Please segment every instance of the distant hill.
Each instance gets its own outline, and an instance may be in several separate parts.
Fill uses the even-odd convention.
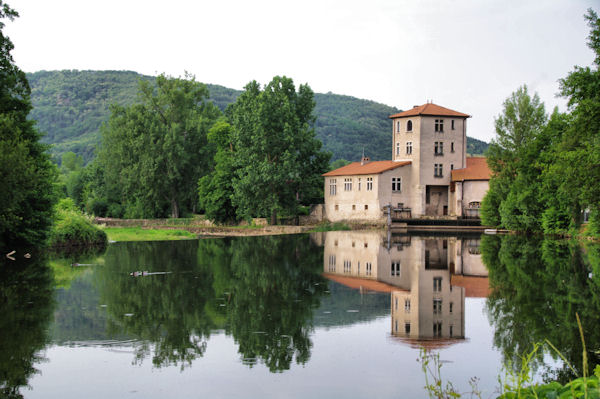
[[[93,158],[95,149],[100,141],[99,129],[102,123],[107,121],[110,115],[109,106],[114,103],[122,105],[129,105],[137,101],[138,79],[153,80],[155,78],[129,71],[88,71],[64,70],[62,71],[41,71],[27,74],[32,90],[32,101],[34,108],[29,117],[36,120],[40,130],[46,134],[43,141],[53,145],[51,152],[57,161],[65,151],[72,151],[83,156],[87,163]],[[364,147],[365,153],[373,160],[385,160],[391,157],[391,136],[392,125],[388,116],[401,110],[371,101],[331,93],[323,94],[315,94],[316,135],[323,143],[325,149],[333,153],[332,161],[341,158],[354,161],[359,159]],[[207,84],[212,101],[222,110],[229,104],[235,101],[240,91],[213,84]],[[482,154],[488,144],[468,137],[468,153]]]

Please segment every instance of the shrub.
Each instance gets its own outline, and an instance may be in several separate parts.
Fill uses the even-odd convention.
[[[54,223],[51,230],[49,240],[49,244],[54,247],[82,246],[97,245],[103,245],[107,243],[107,238],[106,233],[92,224],[92,218],[85,215],[77,209],[72,199],[67,198],[60,201],[54,208]]]

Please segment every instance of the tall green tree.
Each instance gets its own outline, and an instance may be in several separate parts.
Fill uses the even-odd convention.
[[[2,176],[2,188],[0,192],[0,247],[13,242],[32,244],[42,243],[46,239],[52,220],[52,207],[55,201],[53,183],[56,178],[56,171],[46,152],[47,147],[39,142],[41,135],[35,127],[34,122],[26,119],[32,108],[30,101],[31,90],[25,75],[14,63],[11,53],[14,47],[10,39],[4,35],[3,29],[5,25],[3,21],[7,19],[12,21],[19,14],[0,0],[0,176]]]
[[[539,230],[543,205],[540,195],[540,184],[539,177],[542,167],[538,161],[541,153],[548,150],[548,142],[543,134],[547,121],[544,105],[537,94],[530,96],[526,86],[522,86],[504,101],[502,114],[495,120],[496,135],[487,152],[488,164],[493,174],[488,192],[482,204],[482,220],[484,224],[499,225],[510,229],[526,231]]]
[[[568,76],[560,81],[561,95],[567,98],[572,120],[565,132],[558,154],[556,172],[560,174],[561,189],[570,192],[572,197],[576,198],[580,203],[580,208],[590,208],[597,217],[600,212],[600,159],[600,22],[597,14],[590,8],[585,17],[590,28],[587,45],[594,51],[595,58],[591,67],[576,67]],[[594,218],[593,228],[600,234],[600,218]]]
[[[256,81],[251,81],[229,110],[230,117],[233,128],[232,141],[235,152],[236,175],[233,181],[234,192],[232,198],[232,205],[237,208],[237,215],[243,218],[270,215],[272,224],[276,224],[278,212],[288,215],[296,215],[299,202],[305,199],[318,197],[322,184],[321,174],[327,171],[330,154],[322,151],[320,141],[316,139],[313,127],[314,94],[308,85],[300,85],[297,92],[292,79],[285,77],[277,76],[262,89]]]
[[[184,78],[171,78],[161,74],[156,80],[156,87],[144,80],[140,80],[139,95],[140,103],[128,107],[112,106],[110,120],[102,130],[103,140],[99,158],[104,171],[104,183],[109,186],[118,187],[121,202],[125,209],[125,217],[163,217],[168,214],[176,219],[184,211],[194,211],[197,203],[196,187],[199,178],[208,172],[212,157],[212,151],[207,144],[207,132],[221,112],[208,99],[209,94],[205,85],[197,82],[189,74]]]
[[[223,118],[215,123],[208,134],[208,141],[216,147],[216,152],[214,156],[215,167],[212,173],[201,178],[198,183],[199,205],[209,219],[220,223],[235,221],[237,217],[235,209],[232,204],[233,188],[233,180],[235,173],[235,154],[232,141],[232,126]]]

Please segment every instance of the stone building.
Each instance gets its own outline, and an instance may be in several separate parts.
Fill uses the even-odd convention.
[[[465,205],[480,203],[489,181],[489,170],[481,171],[482,163],[466,157],[466,121],[469,115],[431,103],[389,116],[393,123],[392,136],[392,161],[371,161],[364,156],[362,160],[324,174],[325,180],[325,218],[331,221],[356,220],[381,221],[385,219],[383,208],[390,205],[412,218],[427,217],[466,217]],[[470,168],[470,172],[455,175],[457,181],[453,181],[456,171]]]

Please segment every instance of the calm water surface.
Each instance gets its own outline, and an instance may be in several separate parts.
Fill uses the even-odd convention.
[[[425,378],[418,359],[422,346],[441,354],[443,376],[464,392],[469,390],[469,378],[477,376],[485,397],[494,396],[502,364],[514,363],[536,343],[548,337],[580,371],[582,351],[575,320],[575,311],[582,317],[592,366],[598,362],[600,302],[600,247],[590,244],[583,248],[576,243],[507,236],[426,237],[416,236],[390,236],[377,232],[332,232],[309,235],[252,237],[165,242],[116,243],[109,246],[105,253],[42,258],[4,264],[0,272],[0,391],[6,397],[47,398],[293,397],[304,398],[336,397],[359,398],[426,397]],[[538,378],[569,378],[569,371],[548,352],[541,352],[533,359]]]

